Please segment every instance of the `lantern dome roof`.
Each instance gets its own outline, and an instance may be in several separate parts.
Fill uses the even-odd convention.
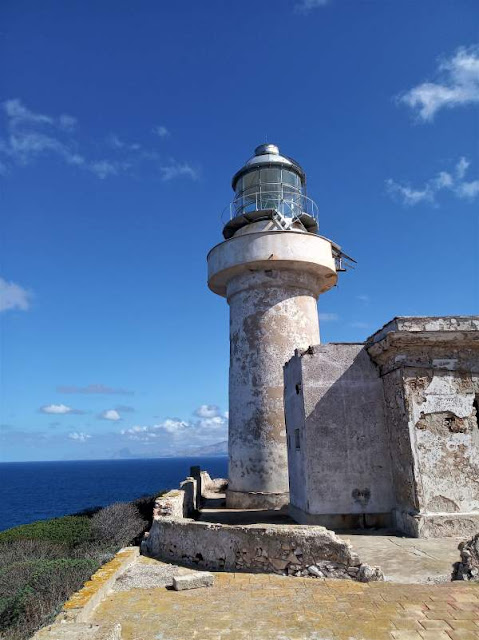
[[[235,190],[237,181],[244,175],[252,171],[256,171],[262,168],[276,167],[280,166],[289,169],[295,173],[300,177],[301,183],[304,186],[306,182],[306,176],[301,166],[293,159],[287,156],[281,154],[278,145],[267,143],[256,147],[254,154],[245,164],[240,170],[236,172],[232,179],[232,184],[233,190]]]

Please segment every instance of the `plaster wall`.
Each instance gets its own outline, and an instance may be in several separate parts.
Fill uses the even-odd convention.
[[[323,523],[327,526],[348,527],[357,524],[387,524],[394,504],[390,466],[390,455],[385,421],[383,390],[378,368],[372,363],[362,344],[328,344],[317,346],[294,358],[285,368],[285,389],[291,492],[291,515],[298,521]],[[300,449],[294,431],[300,429]],[[304,412],[304,422],[301,423],[301,405]],[[301,476],[301,468],[305,474],[305,482]]]
[[[249,225],[228,240],[214,247],[208,255],[208,285],[212,291],[227,298],[230,309],[229,441],[229,482],[226,499],[229,508],[266,508],[284,506],[289,500],[283,389],[283,364],[293,356],[295,348],[304,348],[319,342],[319,327],[316,302],[318,295],[335,285],[337,278],[331,242],[317,235],[299,231],[269,230],[261,223]]]
[[[447,512],[461,512],[479,511],[479,432],[476,413],[474,406],[475,394],[479,391],[478,378],[465,373],[444,371],[428,371],[420,369],[406,369],[402,372],[408,411],[409,424],[414,434],[417,462],[417,470],[420,481],[418,485],[418,501],[420,509],[428,513]]]
[[[301,442],[305,436],[304,431],[305,419],[303,389],[303,377],[301,352],[296,349],[295,356],[285,363],[284,370],[284,390],[285,420],[287,439],[288,467],[290,498],[290,503],[307,512],[308,505],[308,492],[306,468],[303,463],[304,451],[304,444],[301,448]]]
[[[229,447],[229,483],[227,495],[228,506],[264,506],[264,500],[273,500],[272,506],[287,503],[289,491],[283,392],[283,363],[291,357],[296,347],[304,348],[319,341],[319,327],[315,291],[317,287],[317,277],[308,273],[269,270],[249,272],[235,277],[228,284],[228,301],[230,306]]]

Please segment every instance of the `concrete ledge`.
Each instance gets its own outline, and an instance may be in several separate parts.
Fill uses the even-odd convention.
[[[394,513],[396,527],[400,530],[413,537],[428,538],[454,537],[459,536],[465,538],[475,535],[479,530],[479,512],[461,513],[439,513],[419,514],[413,515],[397,510]]]
[[[288,505],[289,501],[289,492],[274,493],[270,492],[247,492],[233,491],[228,489],[226,492],[226,503],[228,508],[233,509],[275,509]]]
[[[121,640],[121,624],[107,625],[99,625],[83,623],[74,623],[68,624],[56,623],[38,631],[31,640]]]
[[[57,617],[56,622],[64,623],[66,622],[75,623],[86,622],[91,612],[101,601],[117,579],[139,556],[139,547],[128,547],[119,551],[112,560],[104,565],[85,583],[84,587],[75,593],[63,606],[61,613]]]
[[[389,528],[395,526],[395,521],[392,513],[372,513],[350,514],[310,514],[291,504],[289,506],[289,514],[294,520],[300,524],[319,525],[334,530],[343,530],[371,528]]]

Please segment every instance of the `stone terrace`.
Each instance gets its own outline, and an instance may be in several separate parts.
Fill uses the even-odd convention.
[[[121,623],[123,640],[237,640],[241,639],[270,640],[479,640],[479,585],[458,582],[434,585],[382,583],[366,584],[348,581],[295,578],[263,574],[216,573],[214,587],[181,592],[175,592],[164,587],[136,588],[133,581],[132,588],[109,593],[91,615],[90,622],[103,625]],[[159,567],[164,563],[140,557],[136,562],[146,566],[154,562]]]

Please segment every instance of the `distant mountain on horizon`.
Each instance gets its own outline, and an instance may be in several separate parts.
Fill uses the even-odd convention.
[[[228,442],[226,440],[214,444],[197,447],[193,447],[173,453],[134,453],[128,448],[123,448],[114,453],[111,457],[111,459],[125,459],[158,458],[191,457],[207,457],[226,456],[228,452]]]
[[[223,456],[228,454],[228,441],[226,440],[218,443],[213,444],[200,447],[194,447],[180,452],[175,455],[186,456],[191,456],[195,457],[204,456]]]

